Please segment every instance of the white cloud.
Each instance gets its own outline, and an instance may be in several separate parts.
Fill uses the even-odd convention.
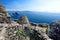
[[[12,9],[21,10],[28,10],[33,11],[37,11],[50,12],[60,12],[60,0],[31,0],[29,3],[25,4],[21,4],[18,2],[13,2],[13,4],[10,4],[10,5]]]
[[[30,3],[34,5],[31,6],[33,7],[29,9],[35,11],[39,11],[52,12],[60,12],[60,0],[44,0],[46,1],[43,0],[41,1],[37,1],[39,2],[35,3],[35,5],[32,3]],[[41,3],[40,4],[40,2],[41,2]]]

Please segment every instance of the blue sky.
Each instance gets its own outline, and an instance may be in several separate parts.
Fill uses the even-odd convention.
[[[60,14],[60,0],[0,0],[1,4],[2,2],[4,6],[5,6],[6,10],[17,10],[24,11],[25,10],[30,11],[34,11],[47,12],[59,12]]]

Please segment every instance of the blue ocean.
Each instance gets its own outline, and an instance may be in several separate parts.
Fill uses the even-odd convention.
[[[44,12],[40,12],[28,11],[8,11],[8,13],[11,17],[11,18],[15,19],[19,19],[21,17],[19,16],[26,15],[27,16],[29,21],[31,22],[40,23],[51,23],[51,22],[56,20],[60,20],[60,14],[58,13],[52,13]]]

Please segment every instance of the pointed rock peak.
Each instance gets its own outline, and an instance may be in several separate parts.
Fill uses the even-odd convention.
[[[30,25],[29,21],[27,17],[28,16],[22,15],[19,19],[19,23],[21,24],[25,24]]]

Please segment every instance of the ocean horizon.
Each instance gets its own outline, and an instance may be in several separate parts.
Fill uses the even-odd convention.
[[[55,13],[51,13],[45,12],[41,12],[29,11],[8,11],[8,13],[11,17],[11,18],[15,19],[19,19],[20,16],[25,15],[26,15],[28,19],[30,22],[39,23],[50,23],[57,20],[60,20],[60,14],[58,13],[59,14]]]

